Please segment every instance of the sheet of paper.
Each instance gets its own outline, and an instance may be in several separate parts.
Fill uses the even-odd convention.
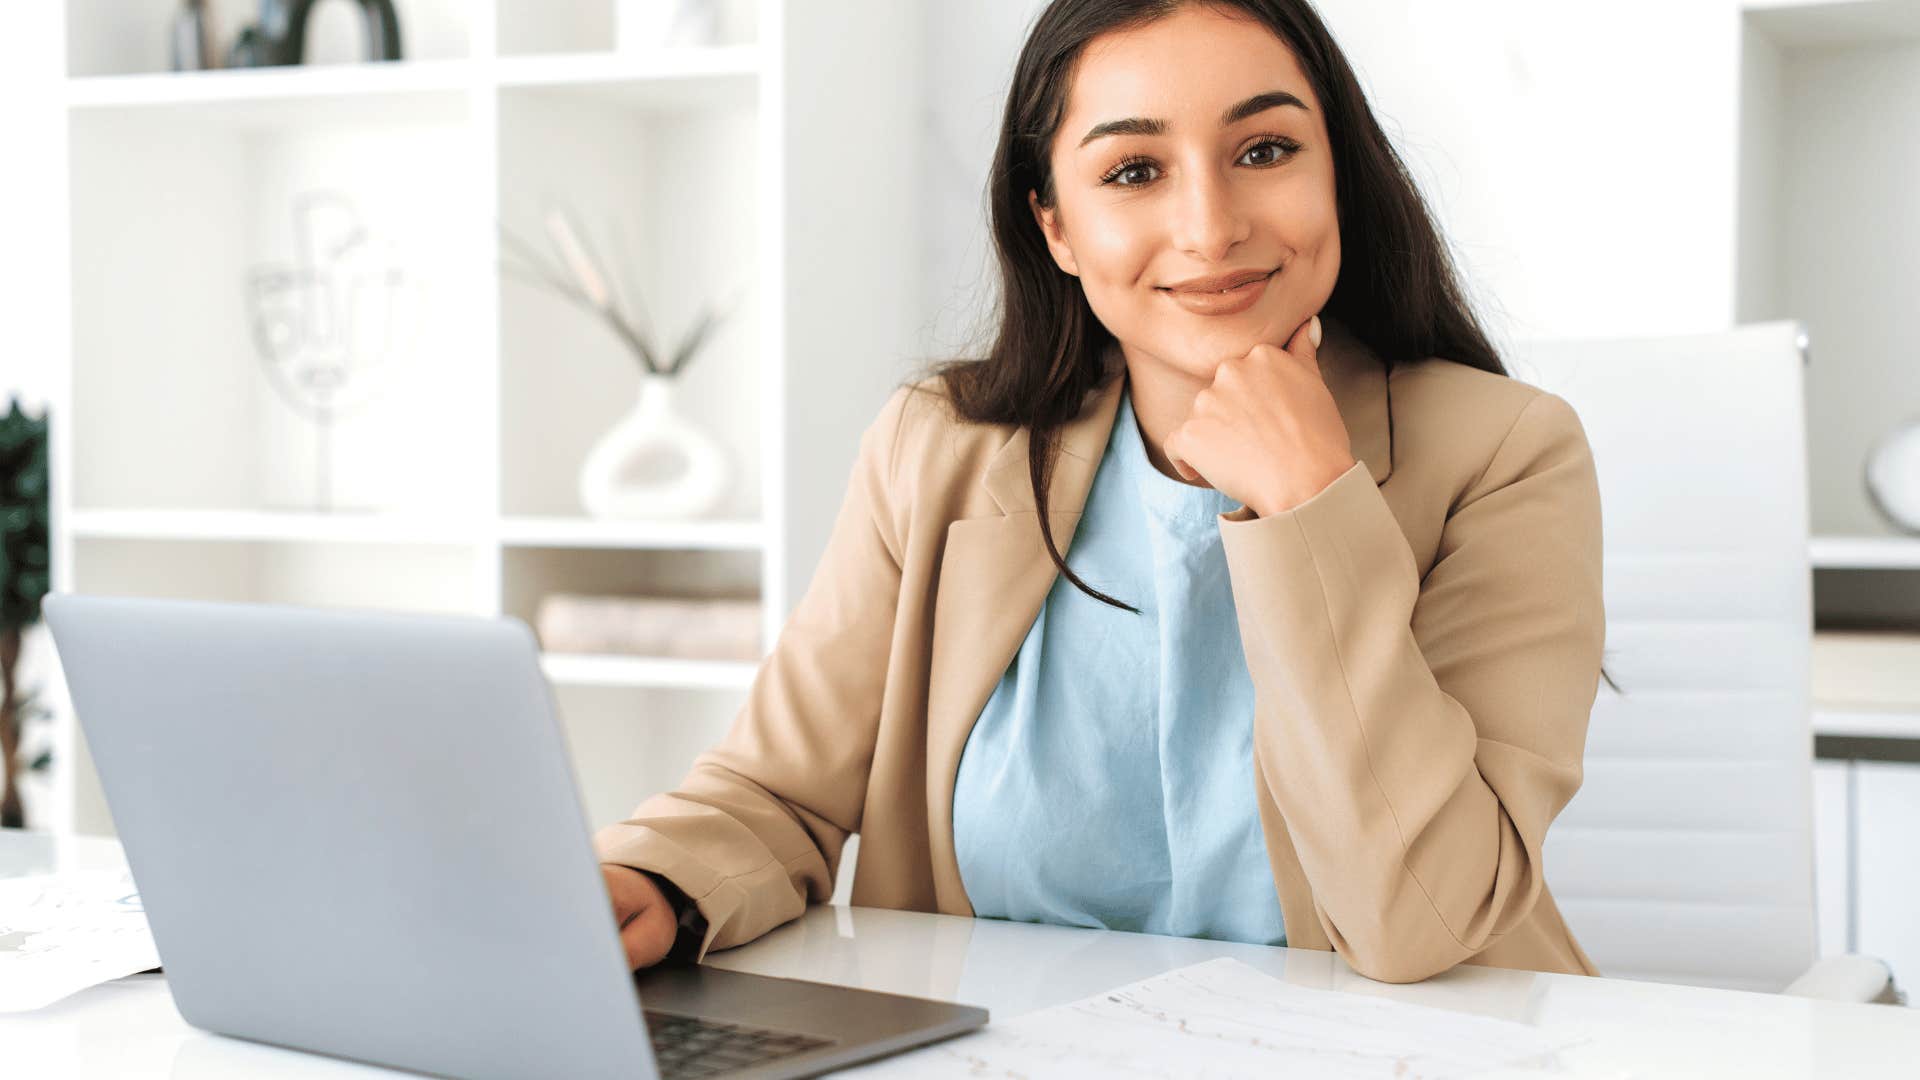
[[[1563,1046],[1525,1024],[1355,994],[1302,987],[1283,982],[1233,958],[1219,958],[1168,972],[1071,1003],[989,1023],[985,1029],[833,1075],[864,1080],[891,1077],[1198,1077],[1435,1078],[1490,1075],[1521,1076],[1554,1072],[1553,1056]]]
[[[17,878],[0,878],[0,1013],[38,1009],[87,987],[160,966],[160,961],[130,872],[96,870]]]

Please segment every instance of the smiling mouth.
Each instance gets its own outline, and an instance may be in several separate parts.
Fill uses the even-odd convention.
[[[1242,282],[1237,285],[1215,290],[1194,290],[1190,289],[1178,290],[1162,286],[1156,287],[1159,291],[1196,296],[1218,295],[1237,291],[1267,280],[1277,273],[1280,267],[1265,275]]]

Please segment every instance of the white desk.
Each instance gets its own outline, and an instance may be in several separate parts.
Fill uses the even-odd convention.
[[[1233,956],[1289,982],[1510,1019],[1586,1041],[1563,1055],[1565,1077],[1913,1077],[1920,1069],[1920,1009],[1832,1003],[1760,994],[1463,966],[1420,984],[1386,985],[1360,976],[1330,953],[824,905],[748,945],[709,956],[717,966],[985,1005],[997,1019],[1076,998],[1211,957]],[[0,1014],[0,1076],[27,1078],[210,1078],[390,1076],[410,1075],[211,1035],[185,1025],[167,992],[164,975],[137,975],[92,988],[32,1014]],[[123,865],[114,841],[0,832],[0,877]]]

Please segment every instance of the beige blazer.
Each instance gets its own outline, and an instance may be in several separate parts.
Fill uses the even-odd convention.
[[[1435,357],[1386,369],[1348,329],[1325,317],[1320,369],[1349,431],[1355,465],[1305,503],[1268,519],[1242,508],[1219,517],[1241,637],[1255,696],[1256,801],[1291,947],[1336,950],[1360,974],[1391,982],[1415,981],[1464,963],[1597,975],[1545,887],[1542,847],[1549,824],[1577,790],[1603,645],[1601,510],[1593,461],[1581,422],[1564,399],[1528,384]],[[957,422],[933,378],[896,390],[866,431],[823,558],[722,742],[700,755],[677,790],[653,796],[593,838],[600,859],[664,874],[695,900],[709,925],[699,953],[745,943],[829,897],[845,838],[860,834],[853,904],[972,915],[955,858],[951,807],[957,766],[968,734],[1058,577],[1040,539],[1022,428]],[[1067,551],[1114,420],[1125,369],[1111,346],[1110,375],[1067,428],[1048,497],[1056,544]]]

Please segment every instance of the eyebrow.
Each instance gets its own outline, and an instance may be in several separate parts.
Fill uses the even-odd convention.
[[[1257,94],[1234,105],[1225,111],[1221,118],[1221,126],[1226,127],[1271,108],[1291,106],[1311,112],[1302,100],[1291,92],[1275,90]],[[1091,128],[1078,144],[1083,147],[1097,139],[1112,135],[1129,135],[1156,136],[1164,134],[1168,128],[1167,120],[1134,117],[1100,123]]]

